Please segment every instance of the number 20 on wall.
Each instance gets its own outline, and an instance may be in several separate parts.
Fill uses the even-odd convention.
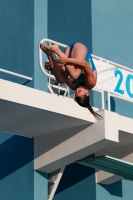
[[[124,90],[120,88],[123,81],[123,73],[119,70],[118,69],[114,71],[114,74],[116,78],[118,75],[119,78],[115,89],[113,90],[116,92],[120,94],[124,95],[125,90],[124,92]],[[127,93],[130,98],[133,98],[133,93],[131,93],[130,86],[131,88],[130,80],[133,80],[133,75],[132,74],[128,74],[125,81],[125,86]]]

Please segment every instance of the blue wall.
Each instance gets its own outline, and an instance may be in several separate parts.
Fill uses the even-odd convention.
[[[111,200],[131,200],[133,196],[133,189],[132,191],[133,186],[133,182],[131,181],[126,180],[123,180],[119,181],[113,184],[111,184],[111,186],[97,184],[96,187],[97,195],[96,193],[97,199],[98,200],[108,200],[106,199]]]
[[[132,103],[125,101],[115,98],[111,97],[111,111],[113,111],[119,113],[121,115],[128,117],[133,118],[133,103]]]
[[[34,88],[41,90],[47,91],[47,77],[41,72],[39,64],[39,58],[38,51],[40,40],[41,40],[48,37],[47,34],[47,24],[48,18],[47,20],[48,14],[48,0],[34,0],[34,45],[32,44],[34,47]],[[46,62],[46,57],[43,52],[43,56]]]
[[[34,87],[38,89],[47,91],[47,79],[42,73],[39,66],[38,46],[41,39],[47,37],[47,0],[41,0],[37,1],[37,0],[32,1],[32,0],[27,1],[13,0],[8,2],[4,0],[0,0],[0,7],[1,8],[0,15],[0,31],[1,29],[0,35],[1,39],[0,56],[0,68],[1,68],[33,78],[33,81],[28,81],[25,79],[20,78],[0,72],[0,78],[1,78],[32,87]]]
[[[80,1],[74,0],[70,0],[64,1],[60,0],[52,1],[54,0],[49,0],[48,3],[48,37],[53,40],[61,42],[61,43],[68,44],[76,42],[81,42],[87,46],[90,51],[92,50],[92,36],[91,11],[91,1],[89,0],[84,0]]]
[[[15,200],[24,200],[34,199],[34,161],[33,163],[34,155],[34,140],[32,139],[22,137],[0,132],[0,199],[3,200],[10,200],[8,199]]]
[[[93,42],[92,40],[93,46],[93,54],[110,60],[128,67],[133,68],[133,42],[132,38],[133,32],[133,27],[132,23],[133,15],[133,1],[131,0],[113,0],[109,1],[103,0],[92,0],[92,34]]]
[[[48,174],[46,174],[42,172],[36,171],[34,171],[34,200],[47,200],[48,198],[48,183],[47,178],[48,180]]]
[[[1,40],[0,53],[0,68],[2,68],[13,72],[32,77],[33,79],[34,71],[34,50],[33,46],[34,40],[34,4],[32,0],[26,1],[14,0],[10,1],[0,0],[0,7],[1,8],[0,15],[0,36]],[[34,199],[34,140],[32,139],[22,137],[0,132],[0,199],[3,200],[25,200]],[[33,87],[33,81],[27,82],[25,79],[17,78],[13,76],[1,73],[0,72],[0,77],[15,82]]]
[[[42,90],[46,90],[46,82],[47,78],[42,74],[39,67],[38,46],[39,43],[42,38],[47,37],[47,0],[33,0],[26,1],[14,0],[10,1],[4,0],[0,0],[0,7],[1,8],[0,15],[0,36],[1,40],[0,53],[0,68],[1,68],[33,78],[33,81],[27,81],[24,79],[2,73],[0,71],[0,78],[15,82],[21,84],[36,88]],[[34,139],[27,138],[5,133],[0,133],[0,200],[35,200],[39,198],[41,200],[47,200],[47,175],[39,172],[34,172]]]
[[[133,40],[131,40],[133,33],[132,18],[133,20],[133,2],[130,0],[113,0],[109,1],[103,0],[98,0],[96,1],[92,1],[92,40],[93,38],[92,44],[92,48],[93,54],[123,65],[130,68],[133,68],[133,50],[132,52],[133,46]],[[133,193],[132,186],[133,188],[133,181],[123,180],[107,186],[98,184],[96,184],[96,194],[97,200],[118,200],[116,199],[130,200],[132,199]],[[117,99],[111,97],[111,110],[125,116],[133,118],[133,107],[131,103]],[[100,98],[95,98],[94,105],[96,105]],[[107,102],[105,98],[105,104]],[[107,104],[105,105],[107,109]],[[106,97],[106,93],[105,96]]]
[[[33,79],[33,75],[34,69],[33,71],[34,61],[34,51],[33,47],[34,39],[34,4],[32,0],[26,1],[27,0],[20,1],[22,0],[15,0],[9,1],[1,0],[0,3],[0,9],[1,7],[0,16],[0,36],[1,40],[0,53],[0,68],[1,68],[28,76],[32,77]],[[25,79],[17,78],[13,76],[0,73],[0,77],[4,78],[5,79],[23,84],[29,84],[27,85],[33,86],[33,82],[27,83]]]
[[[116,0],[118,1],[113,0],[109,1],[104,0],[100,0],[98,1],[92,1],[92,48],[93,54],[110,60],[119,64],[125,65],[126,67],[133,68],[133,50],[132,52],[133,46],[133,41],[131,38],[133,34],[133,28],[132,24],[133,14],[133,2],[130,0]],[[111,110],[125,116],[133,118],[133,111],[132,104],[128,102],[113,98],[111,98]],[[92,105],[100,108],[99,101],[97,94],[93,94]],[[106,108],[108,107],[105,104]]]

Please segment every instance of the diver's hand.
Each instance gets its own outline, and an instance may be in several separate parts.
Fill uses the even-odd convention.
[[[67,59],[64,57],[60,57],[56,58],[56,61],[64,65],[68,64],[67,63]]]
[[[50,63],[49,62],[45,62],[45,69],[49,70],[50,71],[51,71],[51,67],[52,68]]]

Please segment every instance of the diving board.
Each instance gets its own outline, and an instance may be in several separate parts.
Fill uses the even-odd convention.
[[[81,107],[72,99],[65,97],[54,95],[49,93],[25,86],[8,81],[0,79],[0,131],[14,134],[27,137],[34,137],[45,134],[66,129],[70,129],[76,127],[84,126],[86,127],[96,122],[95,121],[94,117],[89,113],[87,109]]]

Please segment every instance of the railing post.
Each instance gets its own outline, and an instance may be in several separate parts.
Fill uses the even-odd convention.
[[[107,105],[109,112],[111,108],[110,101],[110,94],[111,93],[107,92],[107,100],[108,104],[107,102],[108,105]]]

